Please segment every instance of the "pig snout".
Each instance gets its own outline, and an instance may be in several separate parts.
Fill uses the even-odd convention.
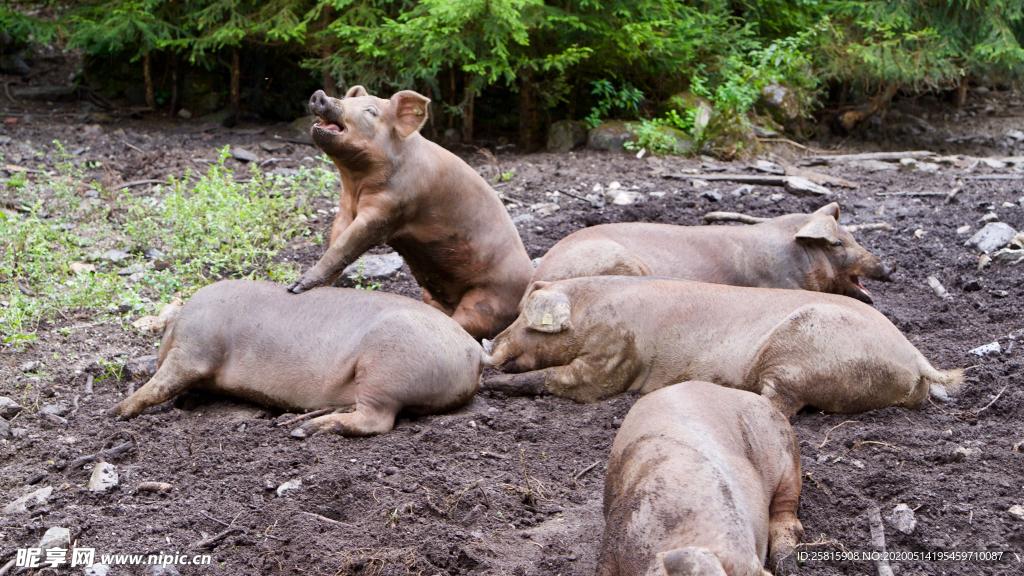
[[[317,90],[311,97],[309,103],[309,108],[313,114],[322,118],[328,111],[330,103],[329,98],[323,90]]]
[[[874,279],[886,282],[893,282],[893,275],[897,269],[897,265],[895,263],[890,266],[880,262],[879,269],[880,267],[880,272],[878,276],[874,278]]]

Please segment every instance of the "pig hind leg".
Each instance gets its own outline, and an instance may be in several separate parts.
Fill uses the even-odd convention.
[[[579,277],[613,275],[622,276],[652,276],[650,268],[644,261],[619,243],[605,238],[595,238],[576,242],[569,246],[547,255],[538,267],[538,271],[534,276],[534,280],[553,281]]]
[[[381,406],[358,404],[356,410],[348,413],[335,413],[315,418],[292,431],[291,436],[298,438],[303,438],[321,432],[337,433],[343,436],[371,436],[386,433],[392,429],[398,410]]]
[[[155,375],[144,385],[109,411],[109,415],[116,416],[122,420],[135,417],[147,408],[163,403],[208,378],[212,375],[210,371],[196,366],[187,359],[188,354],[177,348],[172,348],[166,353]]]

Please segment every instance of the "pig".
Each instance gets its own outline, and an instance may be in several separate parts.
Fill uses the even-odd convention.
[[[937,371],[888,319],[869,305],[843,296],[806,291],[737,287],[649,277],[603,276],[535,283],[519,318],[491,342],[492,353],[484,362],[510,373],[486,379],[483,387],[514,393],[551,393],[586,403],[627,391],[649,392],[685,380],[702,380],[767,396],[787,418],[807,405],[831,412],[857,413],[889,406],[920,407],[932,388],[939,399],[957,390],[963,378],[959,370]]]
[[[377,435],[391,430],[399,410],[425,415],[450,410],[469,401],[479,387],[483,352],[478,342],[449,317],[434,308],[403,296],[344,288],[327,287],[292,297],[284,287],[273,283],[250,281],[222,281],[198,290],[167,323],[160,346],[157,372],[147,383],[110,410],[110,415],[126,420],[191,388],[233,396],[296,412],[336,407],[336,412],[307,421],[291,433],[300,438],[319,432],[333,432],[348,436]]]
[[[797,514],[801,485],[800,455],[795,435],[787,420],[763,397],[694,380],[660,389],[638,400],[625,417],[612,446],[605,480],[604,501],[605,528],[597,569],[598,576],[675,576],[694,575],[763,576],[766,557],[776,575],[795,569],[793,551],[804,533]]]
[[[322,90],[314,93],[308,106],[321,121],[310,129],[313,141],[337,166],[342,184],[339,211],[330,233],[329,245],[320,260],[288,288],[297,294],[335,281],[346,267],[373,246],[386,242],[405,259],[422,290],[422,300],[454,318],[465,330],[478,339],[492,336],[515,320],[518,305],[533,271],[532,263],[501,199],[482,177],[458,157],[420,135],[430,100],[414,91],[400,91],[387,100],[368,95],[364,88],[356,85],[341,99],[328,97]]]
[[[872,305],[872,295],[860,281],[860,277],[889,282],[895,270],[860,246],[849,232],[837,224],[841,209],[837,203],[831,203],[810,214],[791,214],[773,218],[755,225],[694,227],[652,223],[621,223],[600,225],[576,231],[555,244],[543,258],[532,275],[531,282],[606,275],[656,276],[738,286],[811,290],[846,295]]]

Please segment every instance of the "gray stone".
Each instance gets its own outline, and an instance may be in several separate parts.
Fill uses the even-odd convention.
[[[184,108],[183,108],[178,111],[177,116],[182,119],[187,120],[191,119],[192,117],[192,113],[188,110]]]
[[[260,147],[264,150],[270,152],[274,152],[283,148],[289,144],[287,142],[279,141],[260,141]]]
[[[722,195],[718,192],[714,190],[709,190],[700,194],[700,196],[714,202],[718,202],[722,200]]]
[[[999,170],[1006,168],[1006,163],[1000,160],[993,158],[979,158],[980,162],[993,169]]]
[[[57,526],[48,529],[42,537],[37,547],[44,551],[54,548],[68,548],[70,544],[70,529]]]
[[[636,141],[636,123],[619,121],[615,120],[603,123],[589,131],[587,137],[587,147],[596,150],[606,150],[614,152],[625,152],[625,142]]]
[[[6,439],[10,434],[10,426],[8,422],[4,419],[0,417],[0,439]]]
[[[899,531],[905,534],[909,535],[913,533],[916,527],[916,517],[914,512],[906,503],[900,503],[894,509],[888,519],[891,525]]]
[[[859,161],[854,161],[849,163],[850,166],[860,168],[868,172],[873,172],[899,169],[899,167],[895,164],[885,162],[877,160],[863,160]]]
[[[530,214],[521,214],[511,219],[514,224],[527,223],[531,222],[535,220],[534,216]]]
[[[586,144],[587,140],[587,134],[582,124],[578,122],[570,120],[563,120],[551,124],[548,131],[547,146],[547,151],[554,153],[566,153],[579,146]]]
[[[41,362],[37,361],[28,361],[21,364],[18,368],[23,372],[33,372],[37,370],[42,367]]]
[[[833,193],[827,188],[815,183],[808,179],[796,176],[790,176],[785,179],[784,187],[788,192],[799,195],[830,195]]]
[[[159,259],[163,258],[164,254],[160,250],[153,248],[149,248],[144,251],[144,256],[148,259]]]
[[[39,413],[43,415],[60,415],[65,411],[58,405],[49,404],[41,407]]]
[[[301,479],[293,479],[282,484],[276,489],[276,493],[278,497],[282,497],[285,492],[292,490],[296,490],[302,488],[302,483]]]
[[[365,278],[384,278],[389,277],[399,271],[404,263],[403,259],[398,253],[392,252],[387,254],[377,255],[365,255],[361,257],[354,263],[345,268],[343,273],[345,277],[360,275]],[[360,272],[360,265],[362,265],[362,269]]]
[[[1002,352],[1000,344],[996,341],[973,349],[968,352],[970,354],[983,357],[986,356],[997,356]]]
[[[53,487],[44,487],[19,498],[10,503],[4,508],[3,513],[8,515],[21,514],[27,513],[33,507],[46,504],[53,491]]]
[[[145,265],[141,264],[135,264],[130,266],[118,269],[117,274],[121,276],[131,276],[131,275],[143,273],[146,269]]]
[[[138,380],[144,380],[150,378],[155,374],[157,367],[157,357],[153,355],[147,355],[130,360],[125,364],[125,368],[131,378]]]
[[[27,434],[27,429],[23,428],[11,428],[10,432],[12,437],[16,439],[20,439],[24,438]]]
[[[552,202],[547,202],[543,203],[539,203],[531,205],[531,209],[540,217],[544,217],[549,216],[560,209],[559,204]]]
[[[760,108],[771,116],[773,120],[783,125],[798,119],[800,114],[799,101],[794,92],[790,88],[773,82],[763,88],[758,103]]]
[[[99,258],[107,260],[116,263],[120,262],[130,257],[130,255],[127,251],[113,249],[105,252],[100,255]]]
[[[744,195],[752,193],[754,190],[754,185],[741,185],[732,191],[731,195],[735,197],[740,197]]]
[[[259,159],[257,155],[249,151],[242,148],[236,147],[232,147],[231,152],[232,157],[240,161],[249,163],[250,162],[258,162]]]
[[[973,249],[978,252],[987,254],[993,252],[1009,243],[1017,233],[1010,225],[1000,222],[993,222],[987,224],[969,239],[965,242],[965,246]]]
[[[95,465],[87,487],[90,491],[99,492],[103,492],[112,487],[116,486],[119,481],[117,466],[106,462],[100,462]]]
[[[1009,508],[1008,513],[1010,516],[1019,521],[1024,521],[1024,508],[1020,505],[1014,505]]]
[[[269,171],[269,175],[270,174],[289,177],[297,175],[299,172],[297,169],[280,167],[273,170]]]

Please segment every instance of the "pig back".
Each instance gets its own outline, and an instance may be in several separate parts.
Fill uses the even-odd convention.
[[[799,478],[799,459],[795,438],[789,424],[767,400],[752,393],[728,389],[705,382],[687,382],[658,390],[638,400],[626,417],[612,446],[605,488],[606,530],[601,553],[601,574],[634,574],[655,573],[656,553],[684,547],[706,547],[715,553],[729,574],[758,574],[767,554],[769,507],[776,489],[794,470]]]

